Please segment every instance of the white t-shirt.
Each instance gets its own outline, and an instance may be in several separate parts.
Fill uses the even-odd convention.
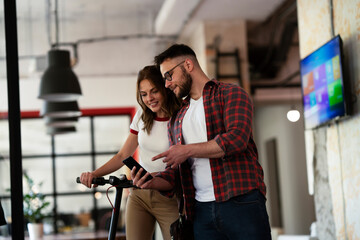
[[[205,115],[203,100],[202,97],[197,100],[190,99],[190,103],[189,108],[186,113],[183,120],[182,131],[185,143],[186,144],[196,143],[207,142],[207,135]],[[204,202],[214,201],[215,197],[210,164],[209,158],[193,158],[189,160],[191,166],[193,182],[195,189],[195,198],[197,201]]]
[[[150,160],[152,157],[169,149],[169,143],[167,135],[167,124],[170,118],[157,118],[155,119],[149,136],[143,128],[145,123],[141,119],[142,109],[139,109],[136,113],[130,126],[131,132],[138,135],[139,153],[139,161],[143,168],[149,172],[156,172],[165,170],[166,164],[162,162],[162,158],[155,161]]]

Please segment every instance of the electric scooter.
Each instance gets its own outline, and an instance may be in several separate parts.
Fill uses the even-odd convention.
[[[96,184],[100,186],[107,184],[109,184],[115,187],[116,189],[115,204],[113,208],[110,225],[109,231],[108,240],[115,240],[116,234],[116,228],[117,228],[120,209],[123,190],[125,188],[130,188],[134,187],[136,188],[137,187],[133,185],[132,180],[127,179],[125,174],[121,174],[119,178],[118,178],[114,176],[110,176],[107,180],[103,177],[95,178],[92,179],[92,184]],[[76,181],[77,183],[81,183],[80,181],[80,177],[77,177]]]

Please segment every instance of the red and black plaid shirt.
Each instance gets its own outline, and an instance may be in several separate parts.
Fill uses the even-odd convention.
[[[235,196],[244,194],[254,189],[259,189],[265,197],[266,189],[263,179],[263,171],[258,161],[257,149],[252,136],[252,122],[253,110],[252,103],[247,93],[241,87],[212,80],[206,83],[203,90],[203,98],[206,122],[207,134],[208,140],[214,139],[224,152],[225,156],[221,158],[211,158],[210,163],[215,196],[217,202],[225,201]],[[189,163],[186,160],[181,166],[181,184],[185,201],[185,208],[187,217],[192,219],[193,215],[192,207],[195,202],[195,190],[192,180],[192,175]],[[184,102],[183,106],[177,115],[172,126],[169,125],[169,129],[168,133],[169,137],[170,145],[185,144],[183,138],[181,129],[184,116],[189,106],[189,97]],[[169,168],[158,175],[175,185],[175,170]],[[166,194],[171,196],[175,191]]]

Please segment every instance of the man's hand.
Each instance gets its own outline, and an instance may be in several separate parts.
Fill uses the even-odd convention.
[[[164,157],[163,162],[167,164],[165,165],[168,167],[175,168],[185,161],[189,156],[188,145],[183,145],[177,144],[179,145],[174,145],[172,146],[166,151],[157,155],[152,158],[153,161]]]

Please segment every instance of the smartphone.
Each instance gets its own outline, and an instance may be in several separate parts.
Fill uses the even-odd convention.
[[[123,160],[123,162],[131,171],[135,165],[136,169],[136,173],[141,169],[139,168],[143,168],[143,170],[141,174],[141,177],[143,177],[147,172],[134,158],[130,156],[130,157],[126,158],[128,159]],[[150,174],[146,179],[145,181],[148,181],[153,178]]]

